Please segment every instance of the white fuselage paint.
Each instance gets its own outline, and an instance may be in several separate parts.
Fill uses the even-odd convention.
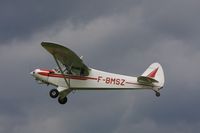
[[[80,76],[68,75],[70,74],[65,75],[66,80],[70,83],[70,88],[74,90],[125,90],[144,89],[149,89],[158,90],[163,86],[159,86],[159,84],[154,83],[154,87],[150,86],[143,85],[138,83],[137,81],[137,77],[134,77],[122,75],[111,73],[106,72],[93,69],[90,69],[89,71],[89,75],[87,76]],[[64,79],[64,76],[60,73],[58,73],[53,70],[36,69],[36,70],[32,72],[32,74],[36,79],[41,81],[47,84],[50,84],[59,87],[63,87],[67,89],[68,89],[68,85],[66,83]]]

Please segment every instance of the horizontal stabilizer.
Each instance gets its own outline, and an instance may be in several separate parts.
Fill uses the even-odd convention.
[[[158,81],[152,78],[143,76],[141,76],[137,77],[137,79],[138,83],[146,85],[153,85],[153,83],[158,83]]]

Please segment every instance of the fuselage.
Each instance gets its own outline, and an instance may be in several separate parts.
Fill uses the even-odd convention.
[[[59,87],[69,88],[67,84],[66,83],[65,79],[69,82],[70,88],[74,90],[121,90],[144,89],[157,89],[162,87],[154,85],[153,87],[151,86],[143,85],[138,83],[137,81],[137,77],[134,77],[117,74],[105,72],[104,71],[96,70],[91,68],[89,71],[89,75],[87,76],[76,75],[68,74],[61,74],[61,73],[54,70],[42,69],[37,69],[30,73],[37,79],[35,80],[37,80],[43,83],[49,84],[54,86]]]

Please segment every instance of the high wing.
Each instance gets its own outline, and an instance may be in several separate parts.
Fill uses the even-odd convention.
[[[89,74],[89,68],[83,63],[82,59],[78,56],[71,50],[65,47],[58,44],[47,42],[42,42],[41,44],[48,52],[52,54],[55,59],[57,64],[58,64],[57,60],[63,65],[67,68],[66,69],[76,75],[88,76]],[[60,70],[60,67],[59,68]]]

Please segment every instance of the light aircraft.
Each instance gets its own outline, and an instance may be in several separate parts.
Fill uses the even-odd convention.
[[[57,69],[36,69],[30,73],[35,79],[37,81],[42,84],[51,85],[55,87],[55,89],[50,90],[49,94],[51,98],[58,98],[58,102],[61,104],[65,104],[67,101],[67,95],[74,90],[137,90],[146,89],[153,90],[158,98],[160,95],[159,90],[163,88],[165,79],[164,78],[164,73],[162,67],[159,63],[154,63],[150,65],[144,73],[140,76],[134,77],[117,74],[102,71],[87,67],[83,62],[82,57],[77,56],[73,51],[61,45],[53,43],[47,42],[42,42],[41,44],[54,58],[57,65]]]

